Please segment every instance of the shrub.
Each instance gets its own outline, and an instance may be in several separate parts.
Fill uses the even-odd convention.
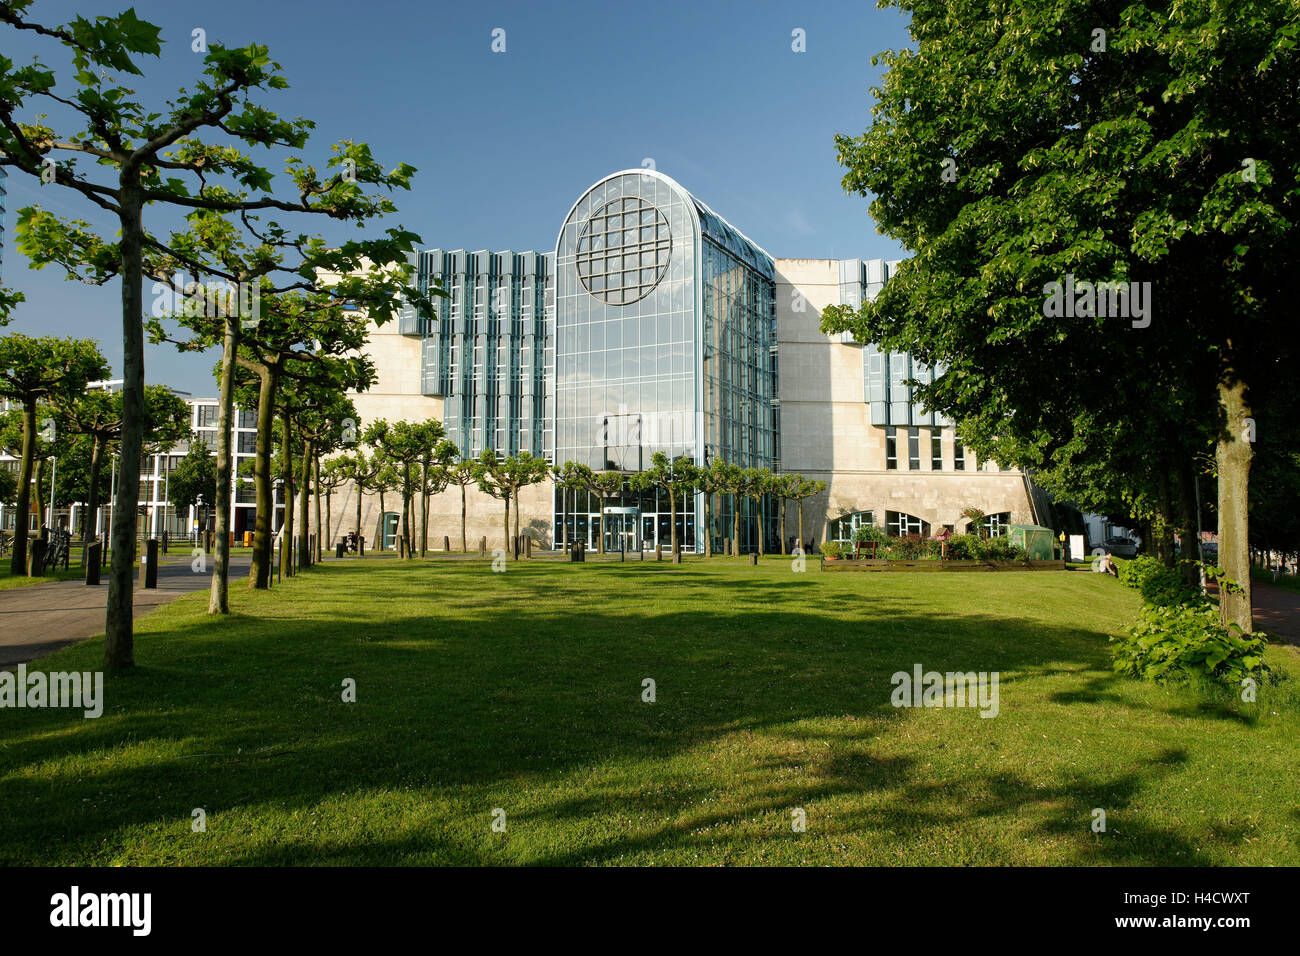
[[[820,544],[821,553],[827,558],[836,559],[841,557],[843,553],[842,545],[838,542],[834,541],[825,541]]]
[[[896,560],[917,560],[922,554],[922,542],[918,539],[905,536],[887,539],[890,558]]]
[[[977,534],[963,534],[952,537],[949,542],[949,557],[954,560],[983,560],[986,548],[986,541]]]
[[[1000,536],[989,539],[986,543],[984,554],[985,560],[1008,561],[1022,561],[1026,559],[1027,555],[1024,549],[1013,543],[1007,536]]]
[[[1120,582],[1139,591],[1145,602],[1158,606],[1170,606],[1199,602],[1199,596],[1195,590],[1187,587],[1176,569],[1167,567],[1156,558],[1148,555],[1141,555],[1129,561],[1112,559],[1116,565],[1117,575]]]
[[[1209,678],[1238,685],[1245,677],[1262,678],[1269,670],[1262,660],[1266,641],[1261,634],[1245,635],[1234,625],[1226,627],[1220,623],[1218,609],[1207,603],[1168,606],[1144,605],[1140,621],[1126,637],[1111,638],[1114,670],[1118,673],[1162,683],[1186,683],[1196,678]]]
[[[862,525],[854,532],[853,539],[854,543],[863,543],[873,541],[882,543],[888,540],[887,536],[884,531],[874,525]]]

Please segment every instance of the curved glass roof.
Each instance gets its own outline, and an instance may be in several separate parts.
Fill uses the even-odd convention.
[[[603,183],[624,176],[638,176],[655,178],[663,181],[689,199],[696,213],[702,232],[711,241],[728,252],[763,276],[774,281],[775,273],[773,257],[724,219],[675,180],[659,171],[645,168],[632,168],[610,174],[588,187],[570,210],[564,221],[566,225],[572,223],[574,214],[585,198]]]
[[[687,190],[683,190],[697,208],[702,230],[712,241],[770,280],[775,279],[774,260],[770,255]]]

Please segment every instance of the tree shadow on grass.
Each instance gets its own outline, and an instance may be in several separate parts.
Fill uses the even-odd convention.
[[[606,862],[644,851],[687,851],[724,838],[711,830],[740,817],[787,814],[793,804],[875,795],[879,803],[839,815],[839,826],[897,831],[905,839],[1060,803],[1043,833],[1075,832],[1099,793],[1127,801],[1176,762],[1162,755],[1139,773],[1038,781],[1026,774],[998,775],[971,768],[937,781],[911,757],[872,755],[872,741],[919,717],[890,705],[891,675],[921,662],[927,669],[1002,672],[1007,705],[1017,677],[1069,663],[1085,669],[1105,664],[1104,633],[964,609],[938,613],[910,595],[877,595],[868,618],[837,596],[771,579],[721,580],[715,572],[674,570],[674,594],[600,593],[581,580],[517,575],[508,582],[459,566],[413,597],[394,589],[421,567],[395,565],[335,570],[338,586],[295,606],[293,592],[257,598],[257,610],[220,623],[169,609],[141,624],[138,672],[109,678],[109,708],[102,719],[87,722],[58,711],[28,711],[0,725],[0,847],[5,862],[77,862],[123,845],[135,828],[188,827],[191,807],[204,806],[216,832],[223,813],[239,811],[307,812],[329,800],[386,792],[441,795],[482,812],[504,792],[531,791],[515,825],[533,832],[585,820],[648,818],[631,832],[585,837],[569,848],[528,847],[528,861],[561,864]],[[516,862],[498,843],[464,835],[464,819],[451,812],[427,832],[382,832],[332,844],[304,831],[221,849],[219,861],[246,863]],[[1099,862],[1194,862],[1184,837],[1152,827],[1128,843],[1100,843]],[[718,811],[690,809],[730,784],[698,762],[724,741],[762,738],[739,758],[732,804]],[[815,758],[809,776],[763,746],[829,740],[842,748]],[[593,782],[580,796],[562,796],[596,768],[626,768],[622,787]],[[66,652],[49,667],[96,658],[98,641]],[[343,680],[356,680],[357,703],[340,700]],[[641,700],[646,677],[656,681],[655,703]],[[742,840],[726,851],[752,860]],[[673,790],[655,790],[668,774]]]

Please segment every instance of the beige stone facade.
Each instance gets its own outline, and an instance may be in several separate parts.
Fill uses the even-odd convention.
[[[906,428],[898,428],[897,468],[886,467],[886,428],[872,425],[864,395],[863,346],[820,332],[821,312],[829,305],[840,304],[839,261],[822,259],[776,259],[776,288],[782,469],[827,481],[827,492],[805,503],[805,536],[824,540],[828,521],[854,512],[873,511],[876,524],[884,527],[888,511],[912,515],[927,523],[935,533],[945,524],[963,530],[962,510],[974,506],[989,514],[1008,513],[1013,523],[1031,523],[1038,520],[1029,487],[1022,472],[999,470],[994,462],[981,462],[966,448],[964,470],[956,470],[953,429],[918,428],[919,469],[909,468]],[[932,466],[932,436],[938,431],[941,445],[940,469]]]

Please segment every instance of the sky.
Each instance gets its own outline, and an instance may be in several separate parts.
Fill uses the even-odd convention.
[[[331,0],[224,0],[220,3],[140,0],[134,10],[162,28],[163,55],[145,59],[137,88],[146,103],[158,104],[200,75],[202,55],[192,51],[194,30],[227,45],[266,44],[291,86],[256,99],[284,116],[304,116],[318,124],[304,155],[319,167],[339,139],[367,142],[386,167],[405,161],[418,169],[411,191],[397,194],[398,213],[365,233],[399,224],[421,235],[424,248],[552,251],[562,218],[588,185],[614,171],[654,163],[775,257],[898,258],[902,247],[877,233],[866,198],[844,192],[834,147],[836,133],[859,134],[870,124],[871,87],[879,83],[884,67],[871,65],[873,54],[909,45],[905,15],[864,2],[627,2],[468,3]],[[16,209],[32,204],[100,224],[79,195],[9,171],[6,250],[0,282],[26,294],[9,330],[97,338],[117,374],[121,357],[120,289],[69,282],[55,266],[34,272],[11,241]],[[214,355],[182,355],[166,344],[146,347],[146,379],[199,395],[214,392]],[[44,23],[118,12],[121,4],[37,0],[29,16]],[[19,63],[38,53],[52,67],[60,60],[48,41],[3,29],[4,54]],[[341,240],[335,223],[303,216],[296,227]],[[493,52],[494,31],[504,30],[504,52]],[[146,210],[146,227],[169,223]],[[803,31],[804,52],[795,52],[795,30]]]

